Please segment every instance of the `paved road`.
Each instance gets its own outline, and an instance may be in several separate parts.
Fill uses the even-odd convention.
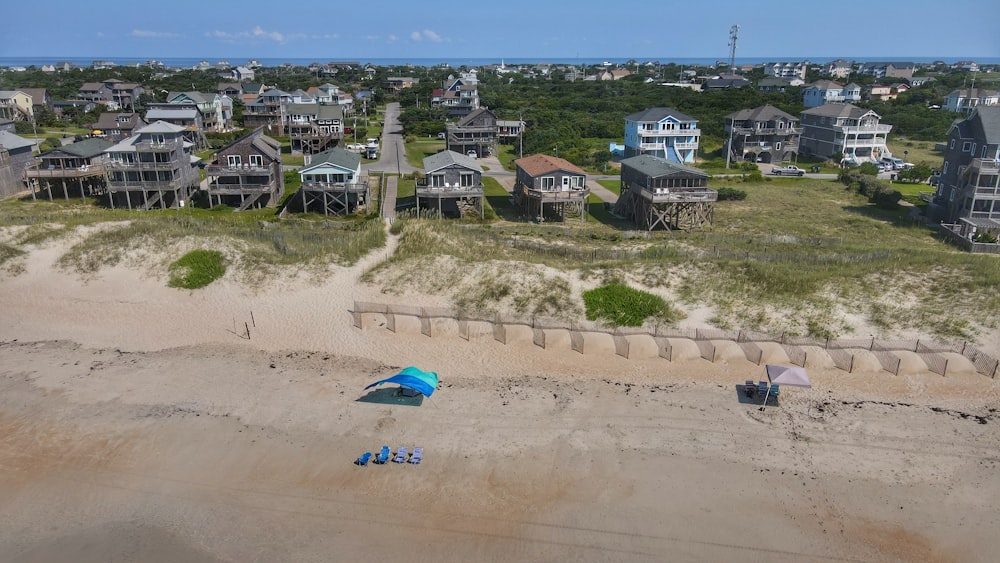
[[[406,161],[401,124],[399,122],[400,104],[394,102],[387,105],[385,113],[380,155],[378,162],[363,165],[363,169],[369,171],[406,174],[411,173],[417,170]]]

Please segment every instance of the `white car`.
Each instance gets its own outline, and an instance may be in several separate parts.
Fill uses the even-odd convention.
[[[477,159],[478,155],[477,151],[473,150],[471,150],[467,152],[467,156],[473,159]]]

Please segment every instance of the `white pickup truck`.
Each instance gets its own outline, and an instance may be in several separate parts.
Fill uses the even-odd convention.
[[[771,174],[779,176],[785,175],[792,176],[803,176],[806,171],[793,165],[781,167],[774,167],[771,172]]]

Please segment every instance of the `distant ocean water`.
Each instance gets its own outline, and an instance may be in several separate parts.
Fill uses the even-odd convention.
[[[78,66],[90,66],[96,61],[109,61],[119,65],[131,65],[142,64],[150,60],[156,60],[170,68],[192,68],[204,60],[213,65],[223,60],[235,65],[244,65],[253,58],[266,67],[280,66],[286,64],[306,66],[314,62],[350,61],[379,66],[403,66],[408,65],[428,67],[446,64],[452,67],[468,66],[473,67],[502,63],[500,58],[350,58],[273,58],[239,57],[219,58],[213,57],[193,58],[151,57],[61,57],[34,56],[30,57],[0,57],[0,66],[38,66],[66,61]],[[503,62],[508,65],[534,64],[538,63],[592,65],[608,62],[615,64],[623,64],[631,60],[641,62],[655,61],[684,65],[712,66],[723,59],[710,57],[681,58],[661,57],[601,58],[582,57],[578,58],[559,58],[532,57],[528,58],[503,58]],[[1000,64],[1000,57],[828,57],[777,57],[737,58],[737,64],[761,64],[769,62],[806,60],[818,64],[842,58],[858,62],[881,61],[900,61],[920,63],[928,63],[940,60],[949,63],[966,60],[973,60],[980,64]]]

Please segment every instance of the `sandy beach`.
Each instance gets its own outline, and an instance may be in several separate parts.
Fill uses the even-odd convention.
[[[736,346],[721,344],[717,362],[702,361],[693,345],[676,344],[673,362],[638,344],[628,360],[614,355],[612,343],[595,340],[583,355],[571,350],[566,334],[552,334],[546,350],[533,345],[530,329],[510,329],[506,346],[474,322],[467,342],[449,321],[436,322],[432,339],[422,335],[416,319],[397,319],[397,332],[387,331],[382,317],[370,315],[361,331],[351,324],[354,300],[444,306],[436,296],[385,293],[357,281],[361,273],[392,251],[394,242],[350,268],[333,267],[325,278],[289,277],[263,287],[248,286],[229,275],[199,291],[169,289],[159,268],[136,260],[84,279],[55,265],[71,241],[56,239],[21,259],[23,271],[0,277],[0,561],[334,561],[354,559],[428,561],[993,561],[1000,544],[996,498],[1000,497],[1000,383],[976,373],[957,353],[947,378],[913,367],[894,377],[869,360],[848,374],[817,355],[807,363],[813,389],[783,389],[779,405],[762,412],[739,395],[743,380],[764,378],[764,368],[747,361]],[[440,373],[441,388],[417,407],[365,394],[364,386],[411,363]],[[352,460],[383,445],[424,448],[424,463],[358,467]],[[781,362],[780,348],[767,347],[766,360]]]

